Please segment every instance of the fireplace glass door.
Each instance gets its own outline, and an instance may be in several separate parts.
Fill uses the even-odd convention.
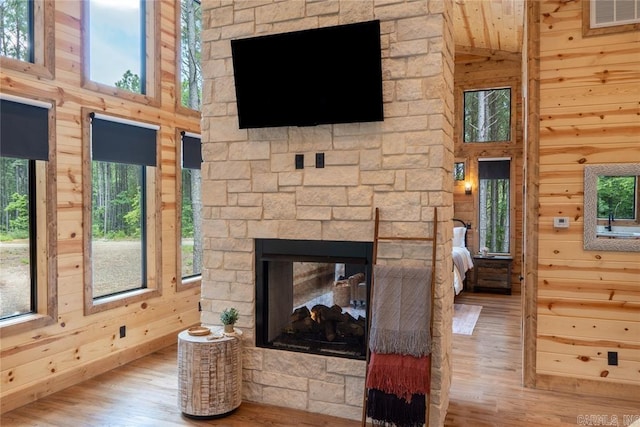
[[[371,242],[311,241],[263,239],[256,241],[256,335],[257,346],[359,359],[365,357],[365,342],[371,268]]]

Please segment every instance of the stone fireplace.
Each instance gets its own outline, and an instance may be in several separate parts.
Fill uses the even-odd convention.
[[[286,0],[275,2],[265,0],[224,2],[203,0],[202,62],[203,78],[202,138],[204,162],[202,168],[204,260],[201,297],[202,323],[220,324],[219,315],[226,307],[236,307],[241,314],[237,326],[243,330],[243,399],[354,419],[361,418],[366,361],[334,354],[293,351],[264,344],[272,339],[262,328],[265,316],[258,285],[266,262],[282,263],[279,275],[298,276],[288,264],[302,262],[328,265],[304,266],[336,281],[335,264],[350,264],[343,259],[281,259],[273,261],[258,257],[256,242],[270,240],[367,243],[373,240],[375,207],[381,212],[380,232],[385,235],[411,236],[428,235],[433,226],[433,207],[438,207],[439,226],[433,337],[430,425],[442,425],[446,412],[450,384],[451,324],[453,301],[450,220],[453,216],[453,50],[450,3],[438,0],[411,2]],[[381,20],[384,122],[250,129],[238,129],[230,39],[250,36],[373,20]],[[378,259],[402,264],[413,262],[411,254],[394,245],[378,251]],[[288,290],[284,313],[295,308]],[[314,158],[324,153],[324,167],[316,167]],[[302,169],[296,168],[296,155],[304,155]]]

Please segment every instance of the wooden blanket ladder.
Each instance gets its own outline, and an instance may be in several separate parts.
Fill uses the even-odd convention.
[[[377,262],[378,244],[381,241],[399,241],[432,242],[431,259],[431,296],[430,301],[424,301],[431,306],[431,314],[429,322],[429,327],[432,338],[433,336],[433,318],[435,287],[436,255],[438,218],[437,213],[437,208],[434,207],[433,222],[433,234],[429,237],[422,236],[418,237],[382,236],[379,233],[379,227],[380,217],[379,208],[375,209],[374,239],[373,244],[373,251],[372,262],[374,266]],[[366,384],[370,360],[369,335],[372,313],[370,312],[367,317],[366,357],[365,383],[364,389],[361,426],[365,427],[367,418],[367,404],[368,390]],[[425,417],[426,425],[429,426],[430,396],[431,393],[426,393],[425,400],[426,412]],[[373,307],[374,287],[375,278],[373,274],[373,265],[372,267],[372,277],[370,283],[370,296],[369,307]]]

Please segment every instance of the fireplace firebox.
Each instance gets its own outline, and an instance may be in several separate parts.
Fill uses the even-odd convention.
[[[373,244],[369,242],[292,240],[280,239],[255,239],[256,290],[256,346],[261,347],[357,359],[364,359],[366,355],[366,333]]]

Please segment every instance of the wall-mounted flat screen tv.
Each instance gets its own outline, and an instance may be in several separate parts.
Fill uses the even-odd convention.
[[[383,121],[383,111],[380,30],[380,22],[376,20],[359,23],[233,40],[231,44],[239,124],[239,128],[252,128],[286,126],[310,126],[324,124]]]

